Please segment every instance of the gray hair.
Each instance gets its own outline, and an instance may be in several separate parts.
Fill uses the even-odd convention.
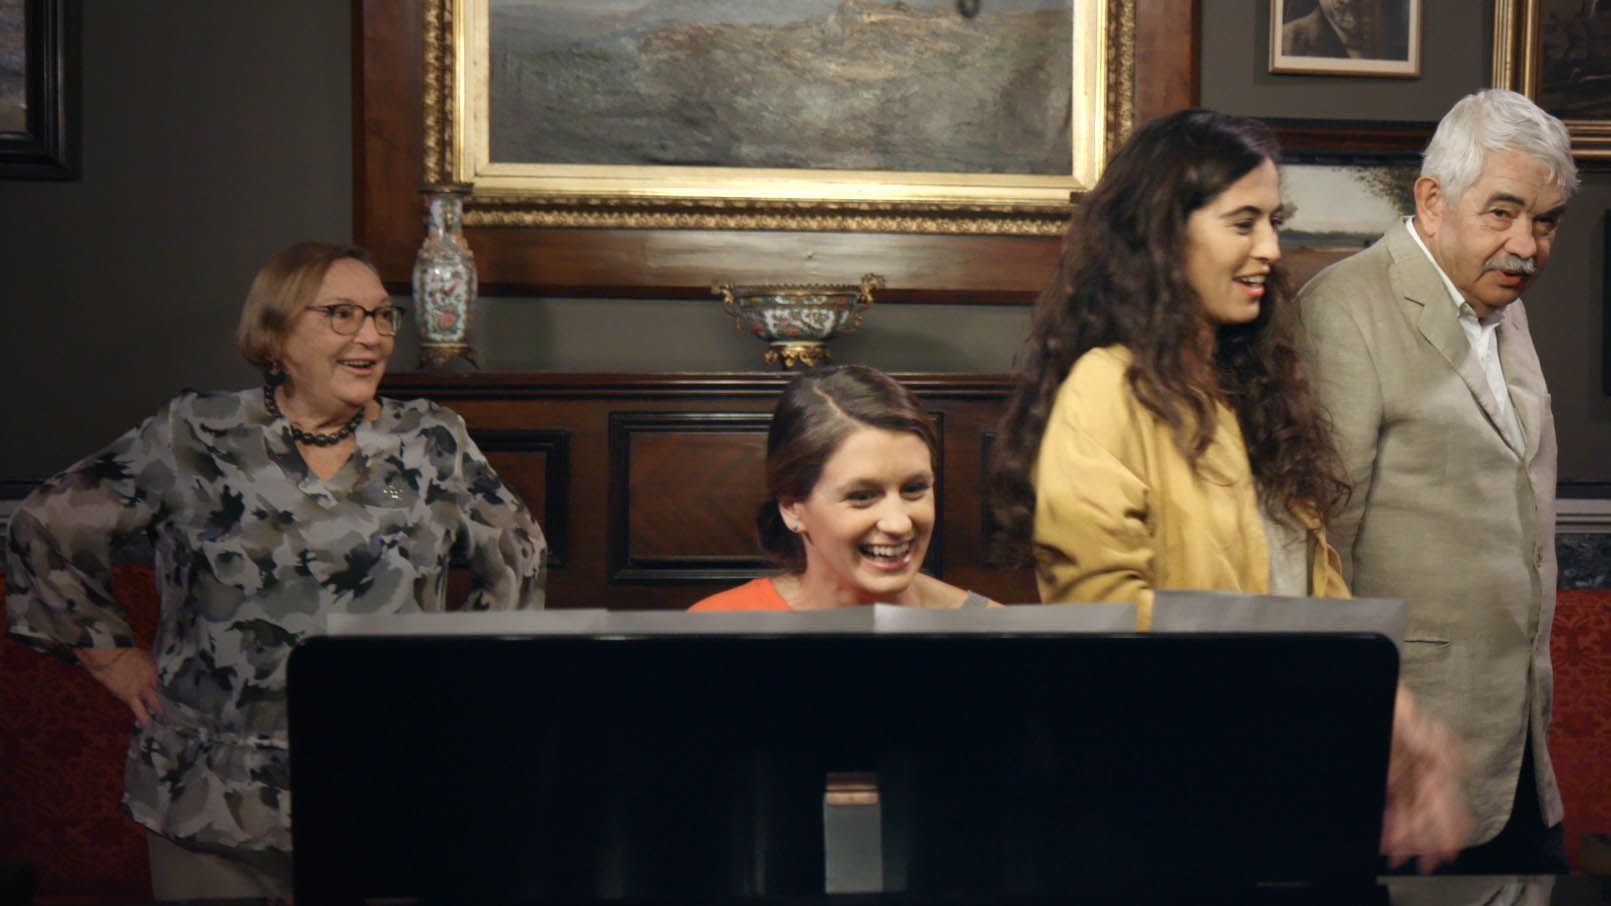
[[[1441,120],[1424,153],[1420,176],[1435,178],[1450,201],[1456,201],[1480,178],[1488,152],[1514,151],[1544,163],[1553,182],[1569,197],[1578,187],[1577,168],[1572,158],[1570,136],[1563,123],[1520,93],[1503,89],[1484,89],[1460,99]]]

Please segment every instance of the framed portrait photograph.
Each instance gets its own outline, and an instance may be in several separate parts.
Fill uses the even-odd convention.
[[[1599,169],[1611,167],[1611,0],[1495,0],[1494,85],[1522,92],[1565,123],[1572,136],[1574,154],[1581,165]]]
[[[1269,72],[1281,74],[1336,75],[1414,78],[1421,75],[1421,42],[1422,0],[1271,0]]]
[[[77,177],[76,116],[76,17],[79,4],[70,0],[0,0],[0,179],[73,179]]]

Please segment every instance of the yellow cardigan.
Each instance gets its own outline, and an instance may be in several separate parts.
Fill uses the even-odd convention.
[[[1179,450],[1171,430],[1135,399],[1125,375],[1130,363],[1129,350],[1115,346],[1093,350],[1080,357],[1058,392],[1033,472],[1036,491],[1034,543],[1039,591],[1043,602],[1134,602],[1138,609],[1138,630],[1149,629],[1154,589],[1192,589],[1268,593],[1269,558],[1256,488],[1235,414],[1226,406],[1217,406],[1215,438],[1194,471]],[[1317,524],[1311,524],[1312,587],[1317,597],[1348,597],[1338,558]]]

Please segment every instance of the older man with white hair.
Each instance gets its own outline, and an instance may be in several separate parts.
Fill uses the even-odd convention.
[[[1400,674],[1425,709],[1464,737],[1469,768],[1466,790],[1476,826],[1472,845],[1446,870],[1458,873],[1555,873],[1567,870],[1560,826],[1563,810],[1547,747],[1553,689],[1549,639],[1555,603],[1554,503],[1557,449],[1549,398],[1520,297],[1547,262],[1559,220],[1578,182],[1568,134],[1561,122],[1515,91],[1484,90],[1460,99],[1439,124],[1414,187],[1415,212],[1367,249],[1323,271],[1300,292],[1303,351],[1353,485],[1352,498],[1330,530],[1355,595],[1405,598],[1410,610]]]

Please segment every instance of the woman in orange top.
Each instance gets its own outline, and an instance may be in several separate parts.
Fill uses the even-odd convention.
[[[985,598],[919,572],[935,525],[935,466],[938,441],[932,421],[909,391],[887,375],[871,367],[850,365],[805,372],[789,384],[775,410],[768,435],[766,470],[768,499],[757,515],[758,536],[763,550],[783,568],[780,575],[758,579],[704,599],[689,609],[697,611],[810,610],[878,603],[937,608],[985,605]]]

